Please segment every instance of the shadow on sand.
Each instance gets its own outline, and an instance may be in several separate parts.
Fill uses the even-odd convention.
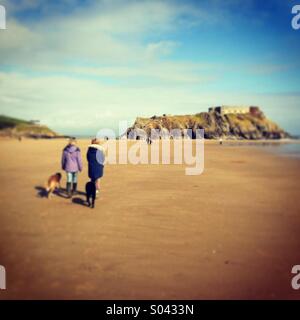
[[[35,189],[36,190],[38,191],[37,196],[41,198],[47,198],[48,194],[48,193],[44,187],[40,186],[36,186]]]
[[[81,205],[87,207],[88,207],[88,205],[86,201],[81,198],[77,197],[74,197],[72,200],[73,203],[76,204]]]
[[[53,193],[53,195],[66,199],[72,200],[72,203],[83,206],[88,207],[89,207],[86,201],[83,199],[82,198],[73,196],[73,198],[69,198],[68,196],[65,188],[60,188],[59,190],[55,190]],[[37,197],[44,198],[48,198],[48,193],[46,189],[42,186],[35,186],[35,190],[37,190]],[[77,190],[76,195],[80,195],[84,196],[86,195],[84,192],[78,191]]]
[[[41,198],[46,198],[48,197],[48,193],[46,189],[44,187],[40,186],[36,186],[35,189],[38,191],[37,196]],[[51,194],[54,195],[55,195],[59,197],[65,198],[67,199],[68,197],[65,189],[58,189],[60,190],[56,190]]]
[[[48,193],[46,189],[42,186],[35,186],[35,190],[37,190],[38,191],[37,196],[41,198],[46,198],[48,197]],[[54,195],[67,199],[69,199],[65,188],[61,188],[59,189],[54,191],[53,194]],[[81,191],[77,191],[76,195],[81,195],[85,196],[85,193]]]

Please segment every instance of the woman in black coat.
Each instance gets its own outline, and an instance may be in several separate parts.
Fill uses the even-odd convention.
[[[93,139],[91,145],[89,145],[87,154],[88,168],[88,174],[91,181],[95,182],[97,193],[99,193],[100,186],[99,184],[99,180],[103,175],[104,169],[105,155],[104,148],[100,145],[100,141],[96,139]]]

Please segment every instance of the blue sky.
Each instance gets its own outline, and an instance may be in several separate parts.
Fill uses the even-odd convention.
[[[137,116],[151,116],[155,114],[186,114],[206,111],[208,107],[221,104],[259,105],[268,116],[293,134],[300,134],[300,73],[300,32],[291,28],[292,8],[298,2],[275,0],[262,1],[252,0],[172,1],[74,0],[51,1],[33,0],[0,0],[7,10],[7,30],[0,30],[0,113],[27,119],[40,119],[58,132],[72,134],[94,134],[103,127],[117,128],[118,120],[127,120],[129,126]]]

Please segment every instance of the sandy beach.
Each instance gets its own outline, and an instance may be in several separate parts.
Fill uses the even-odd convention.
[[[292,266],[300,263],[300,183],[300,160],[269,153],[262,148],[232,146],[219,146],[217,142],[205,143],[205,170],[200,176],[187,176],[184,172],[185,165],[106,165],[104,177],[101,181],[101,193],[94,210],[84,206],[84,193],[74,196],[72,200],[55,195],[49,200],[38,195],[50,174],[60,171],[60,156],[66,140],[1,140],[0,169],[0,264],[5,266],[7,274],[7,290],[0,290],[0,299],[244,299],[299,299],[299,293],[291,288]],[[84,185],[88,181],[86,155],[88,140],[79,140],[84,162],[84,169],[79,178],[79,190],[84,192]],[[65,187],[66,178],[64,174],[61,186]]]

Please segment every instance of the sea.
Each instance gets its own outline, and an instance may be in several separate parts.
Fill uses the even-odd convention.
[[[286,156],[300,158],[300,142],[298,143],[282,143],[265,146],[266,150],[270,152],[277,153],[277,154]]]
[[[283,156],[293,157],[296,158],[300,158],[300,140],[296,139],[298,140],[285,140],[287,141],[282,140],[279,142],[265,142],[259,143],[248,141],[250,142],[245,143],[241,143],[233,142],[235,143],[225,142],[224,145],[233,146],[238,146],[236,145],[247,147],[262,148],[266,151],[269,152]]]

